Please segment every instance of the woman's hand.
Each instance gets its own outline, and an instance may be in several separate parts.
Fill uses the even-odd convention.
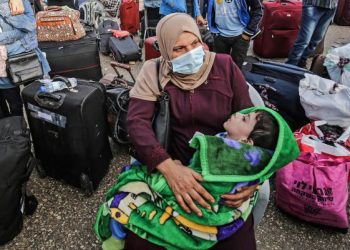
[[[196,17],[196,21],[197,25],[202,26],[207,24],[207,21],[200,15]]]
[[[202,206],[207,209],[211,209],[210,205],[207,201],[213,204],[214,199],[197,181],[203,181],[202,176],[198,173],[191,169],[182,165],[181,162],[172,160],[173,159],[167,159],[157,166],[157,169],[163,174],[166,179],[176,198],[179,204],[186,212],[190,213],[191,211],[195,212],[198,216],[202,216],[202,213],[199,208],[195,205],[194,201],[198,202]]]
[[[11,11],[11,15],[13,16],[21,14],[23,14],[25,9],[24,10],[24,5],[22,0],[9,0],[9,6]]]
[[[224,200],[223,204],[229,207],[234,207],[236,208],[241,206],[243,202],[244,202],[250,198],[258,188],[258,183],[257,185],[249,186],[238,189],[236,194],[225,194],[221,196],[222,200],[223,198]]]

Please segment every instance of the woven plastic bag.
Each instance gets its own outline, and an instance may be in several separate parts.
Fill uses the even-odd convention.
[[[348,227],[347,202],[348,198],[348,184],[347,179],[350,167],[350,160],[343,158],[334,158],[326,155],[306,152],[308,153],[303,152],[298,158],[277,172],[276,177],[276,205],[284,211],[292,215],[309,222],[330,226],[346,230]]]

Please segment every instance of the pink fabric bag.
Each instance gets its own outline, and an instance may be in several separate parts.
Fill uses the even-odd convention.
[[[348,184],[347,180],[350,167],[350,160],[343,158],[333,158],[326,155],[307,152],[302,152],[298,158],[277,172],[276,177],[276,205],[288,213],[306,221],[324,225],[331,226],[343,229],[348,228],[347,202],[348,198]]]

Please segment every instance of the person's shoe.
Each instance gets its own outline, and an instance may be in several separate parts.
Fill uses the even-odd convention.
[[[297,65],[299,67],[306,69],[307,64],[306,66],[306,60],[302,59],[300,59]]]

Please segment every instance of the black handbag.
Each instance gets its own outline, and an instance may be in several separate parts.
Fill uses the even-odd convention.
[[[35,51],[27,52],[15,55],[9,57],[7,61],[7,68],[8,76],[11,80],[12,84],[17,86],[25,83],[33,81],[42,77],[43,73],[42,67],[38,57]]]
[[[129,96],[129,92],[134,83],[125,81],[116,69],[116,65],[123,68],[123,64],[115,63],[110,65],[112,65],[116,71],[118,76],[117,76],[112,79],[110,84],[105,84],[107,88],[106,92],[107,94],[107,114],[110,131],[110,135],[117,144],[124,144],[129,145],[129,153],[133,156],[137,155],[130,142],[129,137],[127,133],[126,122],[128,106],[130,97]],[[157,98],[156,105],[156,110],[152,121],[153,127],[156,137],[162,146],[167,150],[169,146],[170,122],[170,98],[168,93],[164,91],[158,79],[158,86],[160,94]],[[157,76],[159,72],[159,60],[156,61],[157,67]]]

